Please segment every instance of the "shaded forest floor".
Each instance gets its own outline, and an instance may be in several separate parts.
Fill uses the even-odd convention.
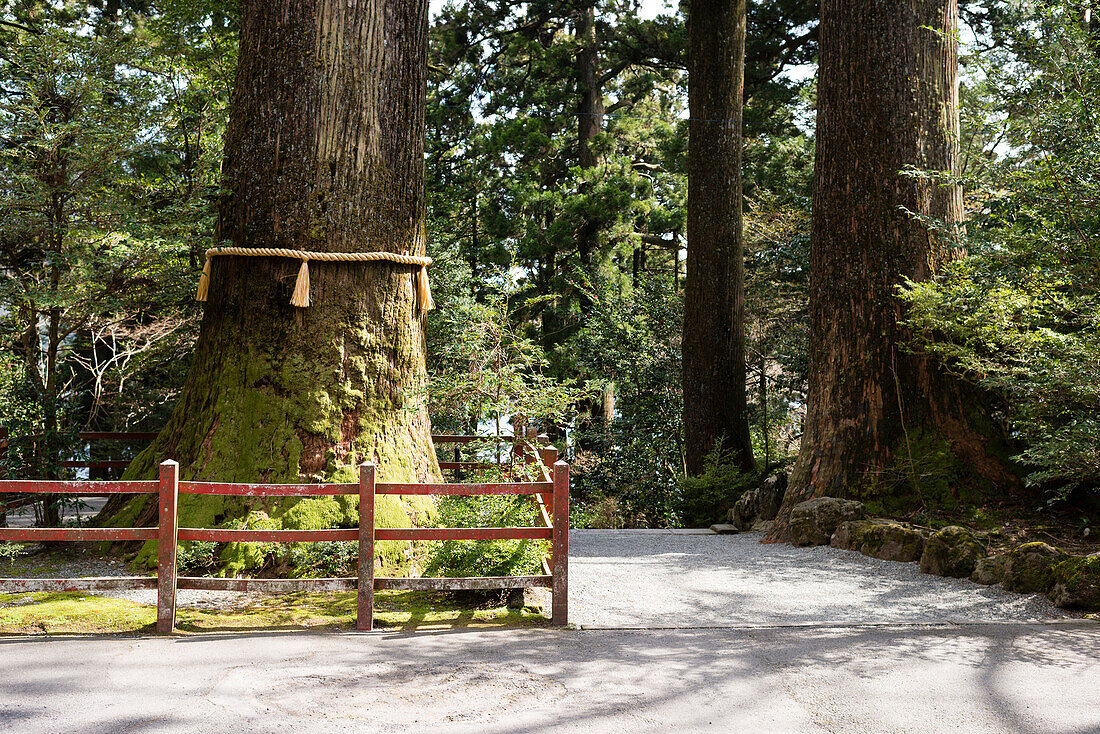
[[[1100,507],[1090,507],[1076,503],[1065,503],[1052,507],[1037,508],[1034,504],[1010,499],[957,509],[923,509],[907,514],[889,515],[890,519],[906,521],[921,529],[936,530],[948,525],[961,525],[980,532],[987,544],[990,554],[1005,553],[1022,544],[1036,541],[1048,543],[1077,556],[1100,552]]]

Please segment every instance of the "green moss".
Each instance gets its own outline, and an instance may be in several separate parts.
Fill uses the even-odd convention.
[[[0,634],[101,634],[150,633],[155,629],[156,607],[123,600],[77,592],[0,594]],[[198,633],[227,630],[354,629],[357,597],[354,592],[336,593],[300,593],[270,597],[258,603],[225,610],[207,610],[182,607],[177,610],[177,632]],[[464,627],[497,627],[542,625],[547,621],[540,611],[529,607],[510,609],[501,605],[479,608],[460,605],[445,595],[420,592],[378,592],[375,596],[375,625],[382,628],[429,629]]]
[[[873,523],[868,527],[863,527],[860,536],[862,541],[858,550],[864,555],[885,560],[906,562],[918,560],[924,551],[925,539],[919,531],[898,523]]]
[[[1100,554],[1083,557],[1071,557],[1054,564],[1053,569],[1054,585],[1050,593],[1051,598],[1058,606],[1091,611],[1100,611]]]
[[[940,434],[918,428],[909,430],[908,440],[904,437],[890,449],[893,463],[857,490],[855,498],[864,502],[868,514],[889,516],[907,513],[922,506],[927,509],[953,511],[962,507],[980,504],[994,488],[969,465],[954,453],[949,444]]]
[[[358,496],[353,495],[300,498],[268,502],[270,513],[264,512],[261,522],[253,501],[210,495],[180,495],[179,527],[235,527],[255,529],[314,529],[358,527]],[[379,528],[394,528],[429,525],[435,513],[435,504],[431,498],[422,496],[377,495],[375,509],[375,525]],[[238,543],[225,543],[219,555],[222,564],[220,575],[235,576],[259,569],[281,551],[278,543]],[[426,552],[426,544],[403,541],[378,541],[375,551],[384,572],[396,575],[409,575],[418,559]],[[157,541],[147,541],[135,557],[134,566],[140,569],[151,569],[157,566]]]
[[[359,461],[377,459],[379,481],[411,481],[440,478],[427,436],[424,410],[406,405],[403,388],[419,378],[407,373],[422,357],[422,338],[410,302],[383,316],[365,309],[357,296],[289,319],[284,313],[269,314],[280,327],[236,333],[226,327],[242,317],[230,308],[220,343],[202,341],[176,410],[159,437],[131,463],[125,478],[156,478],[158,461],[165,456],[179,457],[183,479],[226,482],[298,483],[304,481],[357,482]],[[180,527],[216,527],[240,521],[260,509],[274,528],[303,529],[357,526],[357,497],[323,497],[291,500],[247,499],[181,494],[179,502]],[[377,497],[376,520],[378,527],[404,527],[428,522],[435,508],[430,498]],[[270,562],[276,545],[231,543],[221,548],[222,573],[251,572]],[[377,545],[383,568],[406,572],[423,551],[406,543],[388,542]],[[123,527],[152,515],[137,499],[110,523]],[[147,569],[156,563],[156,543],[147,541],[137,554],[136,565]]]
[[[858,551],[862,545],[866,534],[874,525],[873,521],[865,520],[843,522],[838,526],[831,539],[830,545],[835,548]]]
[[[1065,552],[1041,542],[1030,542],[1013,549],[1009,554],[1005,570],[1004,585],[1007,590],[1023,593],[1047,593],[1054,582],[1053,567],[1068,556]]]
[[[928,540],[920,560],[921,572],[941,576],[960,578],[969,578],[975,569],[978,559],[985,555],[985,548],[969,530],[959,526],[947,526],[932,535]]]

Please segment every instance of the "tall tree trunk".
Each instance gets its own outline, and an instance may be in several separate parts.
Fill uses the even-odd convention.
[[[958,253],[963,210],[959,186],[900,173],[907,167],[958,174],[957,0],[920,0],[908,4],[823,0],[821,20],[818,113],[811,241],[811,332],[808,407],[800,451],[778,521],[768,540],[786,540],[788,515],[794,504],[816,496],[863,497],[901,492],[920,495],[920,451],[914,456],[914,446],[948,446],[956,460],[973,468],[985,481],[1010,481],[1005,465],[991,453],[991,423],[982,416],[981,396],[936,370],[924,357],[907,353],[897,288],[904,278],[923,281]]]
[[[604,111],[603,94],[599,79],[599,61],[595,19],[595,4],[590,0],[578,10],[575,31],[579,46],[576,59],[576,80],[578,100],[577,116],[578,130],[578,163],[582,169],[590,169],[598,166],[599,158],[593,146],[593,142],[602,129]],[[591,276],[594,256],[598,247],[598,223],[590,216],[581,224],[577,233],[578,257],[586,275]],[[587,315],[593,304],[586,290],[582,289],[579,294],[580,306],[583,315]],[[581,186],[581,192],[587,192],[589,188],[588,182]]]
[[[161,459],[178,459],[184,477],[228,481],[292,482],[311,478],[354,475],[347,467],[368,459],[380,463],[379,475],[389,481],[436,479],[439,475],[421,390],[425,372],[424,332],[413,289],[414,268],[386,262],[358,263],[311,262],[311,307],[298,309],[288,303],[300,262],[283,258],[220,256],[213,259],[209,293],[193,365],[169,423],[152,445],[136,459],[129,475],[150,475]],[[232,245],[340,252],[384,251],[422,255],[425,248],[425,187],[423,154],[428,0],[247,0],[242,7],[239,61],[223,161],[224,188],[229,192],[220,209],[217,234]],[[181,496],[181,516],[200,505],[199,497]]]
[[[575,64],[577,107],[578,159],[579,166],[586,171],[599,165],[600,159],[592,143],[602,130],[604,110],[603,92],[599,76],[599,54],[596,24],[595,1],[587,0],[576,10],[575,31],[578,47]],[[578,259],[585,278],[592,279],[599,264],[596,260],[599,247],[599,223],[596,218],[597,213],[590,203],[576,232]],[[589,397],[579,401],[576,407],[579,414],[578,427],[578,448],[591,448],[591,442],[583,436],[601,423],[604,413],[601,398]],[[594,305],[587,286],[577,290],[581,322],[586,322]],[[578,189],[582,195],[588,195],[591,190],[591,182],[583,181]]]
[[[744,313],[741,166],[741,131],[746,15],[745,0],[691,0],[688,19],[689,47],[689,104],[690,116],[688,166],[688,240],[683,341],[683,380],[686,467],[689,474],[701,473],[705,458],[719,439],[743,472],[755,470],[746,413],[746,381]]]

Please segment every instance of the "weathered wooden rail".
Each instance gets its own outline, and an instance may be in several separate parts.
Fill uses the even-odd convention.
[[[123,442],[134,443],[151,441],[157,437],[157,432],[92,432],[79,432],[76,437],[82,442]],[[58,461],[58,467],[66,469],[93,469],[114,470],[117,478],[129,464],[131,459],[70,459]],[[516,442],[516,436],[480,436],[439,434],[431,436],[436,444],[455,444],[459,446],[475,442]],[[459,461],[439,463],[441,470],[461,477],[466,472],[501,466],[494,462]],[[5,499],[0,496],[0,513],[11,511],[42,501],[42,497],[32,494]],[[13,440],[7,427],[0,426],[0,463],[7,455],[9,446]],[[79,494],[85,497],[107,497],[112,493],[94,489]],[[20,440],[41,438],[41,434],[21,435]],[[3,470],[0,466],[0,479],[4,478]]]
[[[158,495],[158,526],[141,528],[0,528],[0,542],[157,540],[158,544],[157,576],[53,579],[0,578],[0,593],[39,591],[96,591],[155,587],[158,591],[157,632],[170,633],[175,627],[177,589],[273,592],[357,590],[357,630],[372,630],[375,590],[480,590],[550,587],[552,600],[551,624],[567,625],[569,489],[569,465],[557,459],[557,450],[517,441],[512,455],[526,463],[538,463],[538,481],[490,483],[377,483],[374,464],[361,464],[358,483],[320,484],[244,484],[179,481],[177,462],[162,462],[158,481],[68,481],[0,480],[0,493],[94,495],[146,493]],[[317,579],[260,579],[185,577],[177,574],[176,552],[178,541],[277,542],[359,541],[358,577]],[[543,575],[530,576],[443,578],[392,578],[373,575],[376,541],[453,540],[462,539],[543,539],[551,542],[550,558],[543,560]],[[292,497],[359,494],[359,527],[304,530],[185,528],[178,527],[178,497],[180,493],[256,497]],[[375,523],[375,497],[381,494],[410,495],[529,495],[537,503],[542,524],[534,527],[488,528],[376,528]],[[438,442],[476,440],[466,436],[436,436]]]

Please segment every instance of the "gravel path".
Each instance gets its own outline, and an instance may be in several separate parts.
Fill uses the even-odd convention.
[[[1055,607],[1044,596],[1009,593],[999,586],[985,587],[963,579],[950,579],[921,574],[917,564],[884,561],[829,547],[797,548],[787,545],[760,545],[758,533],[727,535],[581,530],[570,535],[570,622],[592,628],[640,627],[644,628],[773,625],[1044,621],[1076,617]]]

